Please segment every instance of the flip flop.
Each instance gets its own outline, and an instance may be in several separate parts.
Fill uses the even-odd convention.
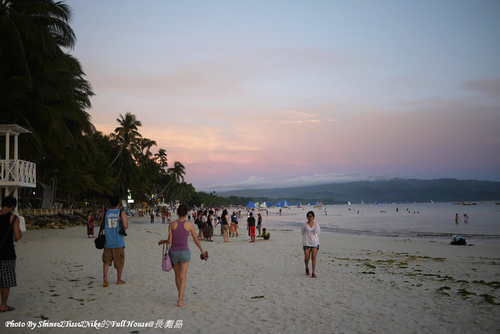
[[[209,257],[208,251],[205,251],[204,256],[205,261],[207,261]]]
[[[5,310],[0,310],[1,313],[5,312],[14,311],[15,310],[14,307],[8,306],[9,307]]]
[[[309,276],[310,274],[309,270],[310,269],[306,268],[306,275]]]
[[[313,273],[311,277],[314,278],[318,277],[314,274]]]
[[[123,281],[119,283],[116,284],[118,285],[122,285],[126,283],[127,282]]]
[[[103,285],[103,287],[109,287],[109,283],[108,282],[104,282]]]

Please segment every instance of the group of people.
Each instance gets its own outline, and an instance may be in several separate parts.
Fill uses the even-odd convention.
[[[168,238],[159,241],[157,245],[167,244],[171,245],[169,252],[175,275],[175,281],[178,292],[178,306],[185,306],[183,302],[186,284],[188,267],[191,259],[191,252],[188,245],[189,234],[200,251],[200,259],[208,260],[208,252],[203,250],[200,240],[211,241],[213,236],[213,225],[215,214],[210,209],[205,216],[203,211],[197,211],[195,223],[200,221],[204,224],[200,229],[202,234],[196,233],[194,224],[190,222],[188,217],[189,209],[186,204],[181,204],[177,209],[178,219],[169,224]],[[10,288],[16,286],[16,279],[15,268],[16,256],[14,248],[14,241],[21,240],[22,234],[19,225],[19,218],[12,213],[17,204],[16,198],[8,196],[3,199],[0,212],[0,287],[1,299],[0,312],[12,311],[15,309],[7,304]],[[101,218],[99,234],[105,233],[105,241],[102,255],[103,269],[103,287],[109,287],[108,272],[112,264],[117,272],[117,285],[126,284],[122,279],[125,257],[125,238],[128,227],[127,217],[124,211],[119,209],[120,202],[117,197],[111,197],[110,202],[110,209],[106,210]],[[308,211],[306,221],[301,228],[305,268],[306,275],[316,278],[316,267],[319,245],[320,225],[314,222],[314,211]],[[259,213],[257,223],[253,216],[253,212],[249,212],[247,223],[248,231],[251,238],[251,242],[255,242],[256,226],[260,236],[268,240],[270,235],[264,227],[261,234],[262,218]],[[230,217],[225,209],[216,224],[221,224],[221,228],[225,242],[229,242],[230,223],[235,223],[234,233],[238,236],[236,212]],[[312,260],[312,274],[309,269],[309,260]],[[91,216],[89,212],[89,222]]]
[[[230,242],[229,237],[239,237],[239,220],[241,216],[241,211],[237,212],[235,211],[230,215],[227,209],[223,210],[220,216],[217,215],[217,209],[211,210],[197,210],[193,212],[194,223],[198,228],[198,239],[211,242],[213,241],[214,229],[219,225],[224,242]],[[258,237],[262,237],[265,239],[269,239],[269,232],[262,228],[262,217],[259,212],[257,222],[253,216],[253,212],[249,212],[247,220],[247,230],[252,242],[255,242],[256,232],[258,231]],[[188,214],[188,221],[192,216]]]

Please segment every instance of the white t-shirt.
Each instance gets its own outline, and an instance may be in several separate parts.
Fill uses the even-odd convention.
[[[320,246],[319,245],[320,225],[315,222],[312,228],[307,224],[307,222],[302,225],[301,231],[303,236],[302,240],[303,246],[314,247]]]

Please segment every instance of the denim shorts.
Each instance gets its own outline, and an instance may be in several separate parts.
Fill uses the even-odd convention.
[[[312,248],[317,248],[319,251],[319,245],[315,246],[303,246],[303,249],[304,251]]]
[[[191,258],[191,254],[190,250],[184,250],[182,251],[170,251],[170,257],[173,265],[175,265],[179,263],[185,263],[190,262]]]

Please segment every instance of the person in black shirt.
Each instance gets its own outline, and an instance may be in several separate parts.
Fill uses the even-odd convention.
[[[0,213],[0,293],[1,297],[0,312],[14,311],[13,307],[7,305],[7,301],[11,287],[17,286],[15,269],[16,259],[16,255],[13,242],[21,239],[22,235],[20,228],[20,222],[18,217],[12,213],[17,204],[17,200],[11,196],[6,196],[2,202]]]

